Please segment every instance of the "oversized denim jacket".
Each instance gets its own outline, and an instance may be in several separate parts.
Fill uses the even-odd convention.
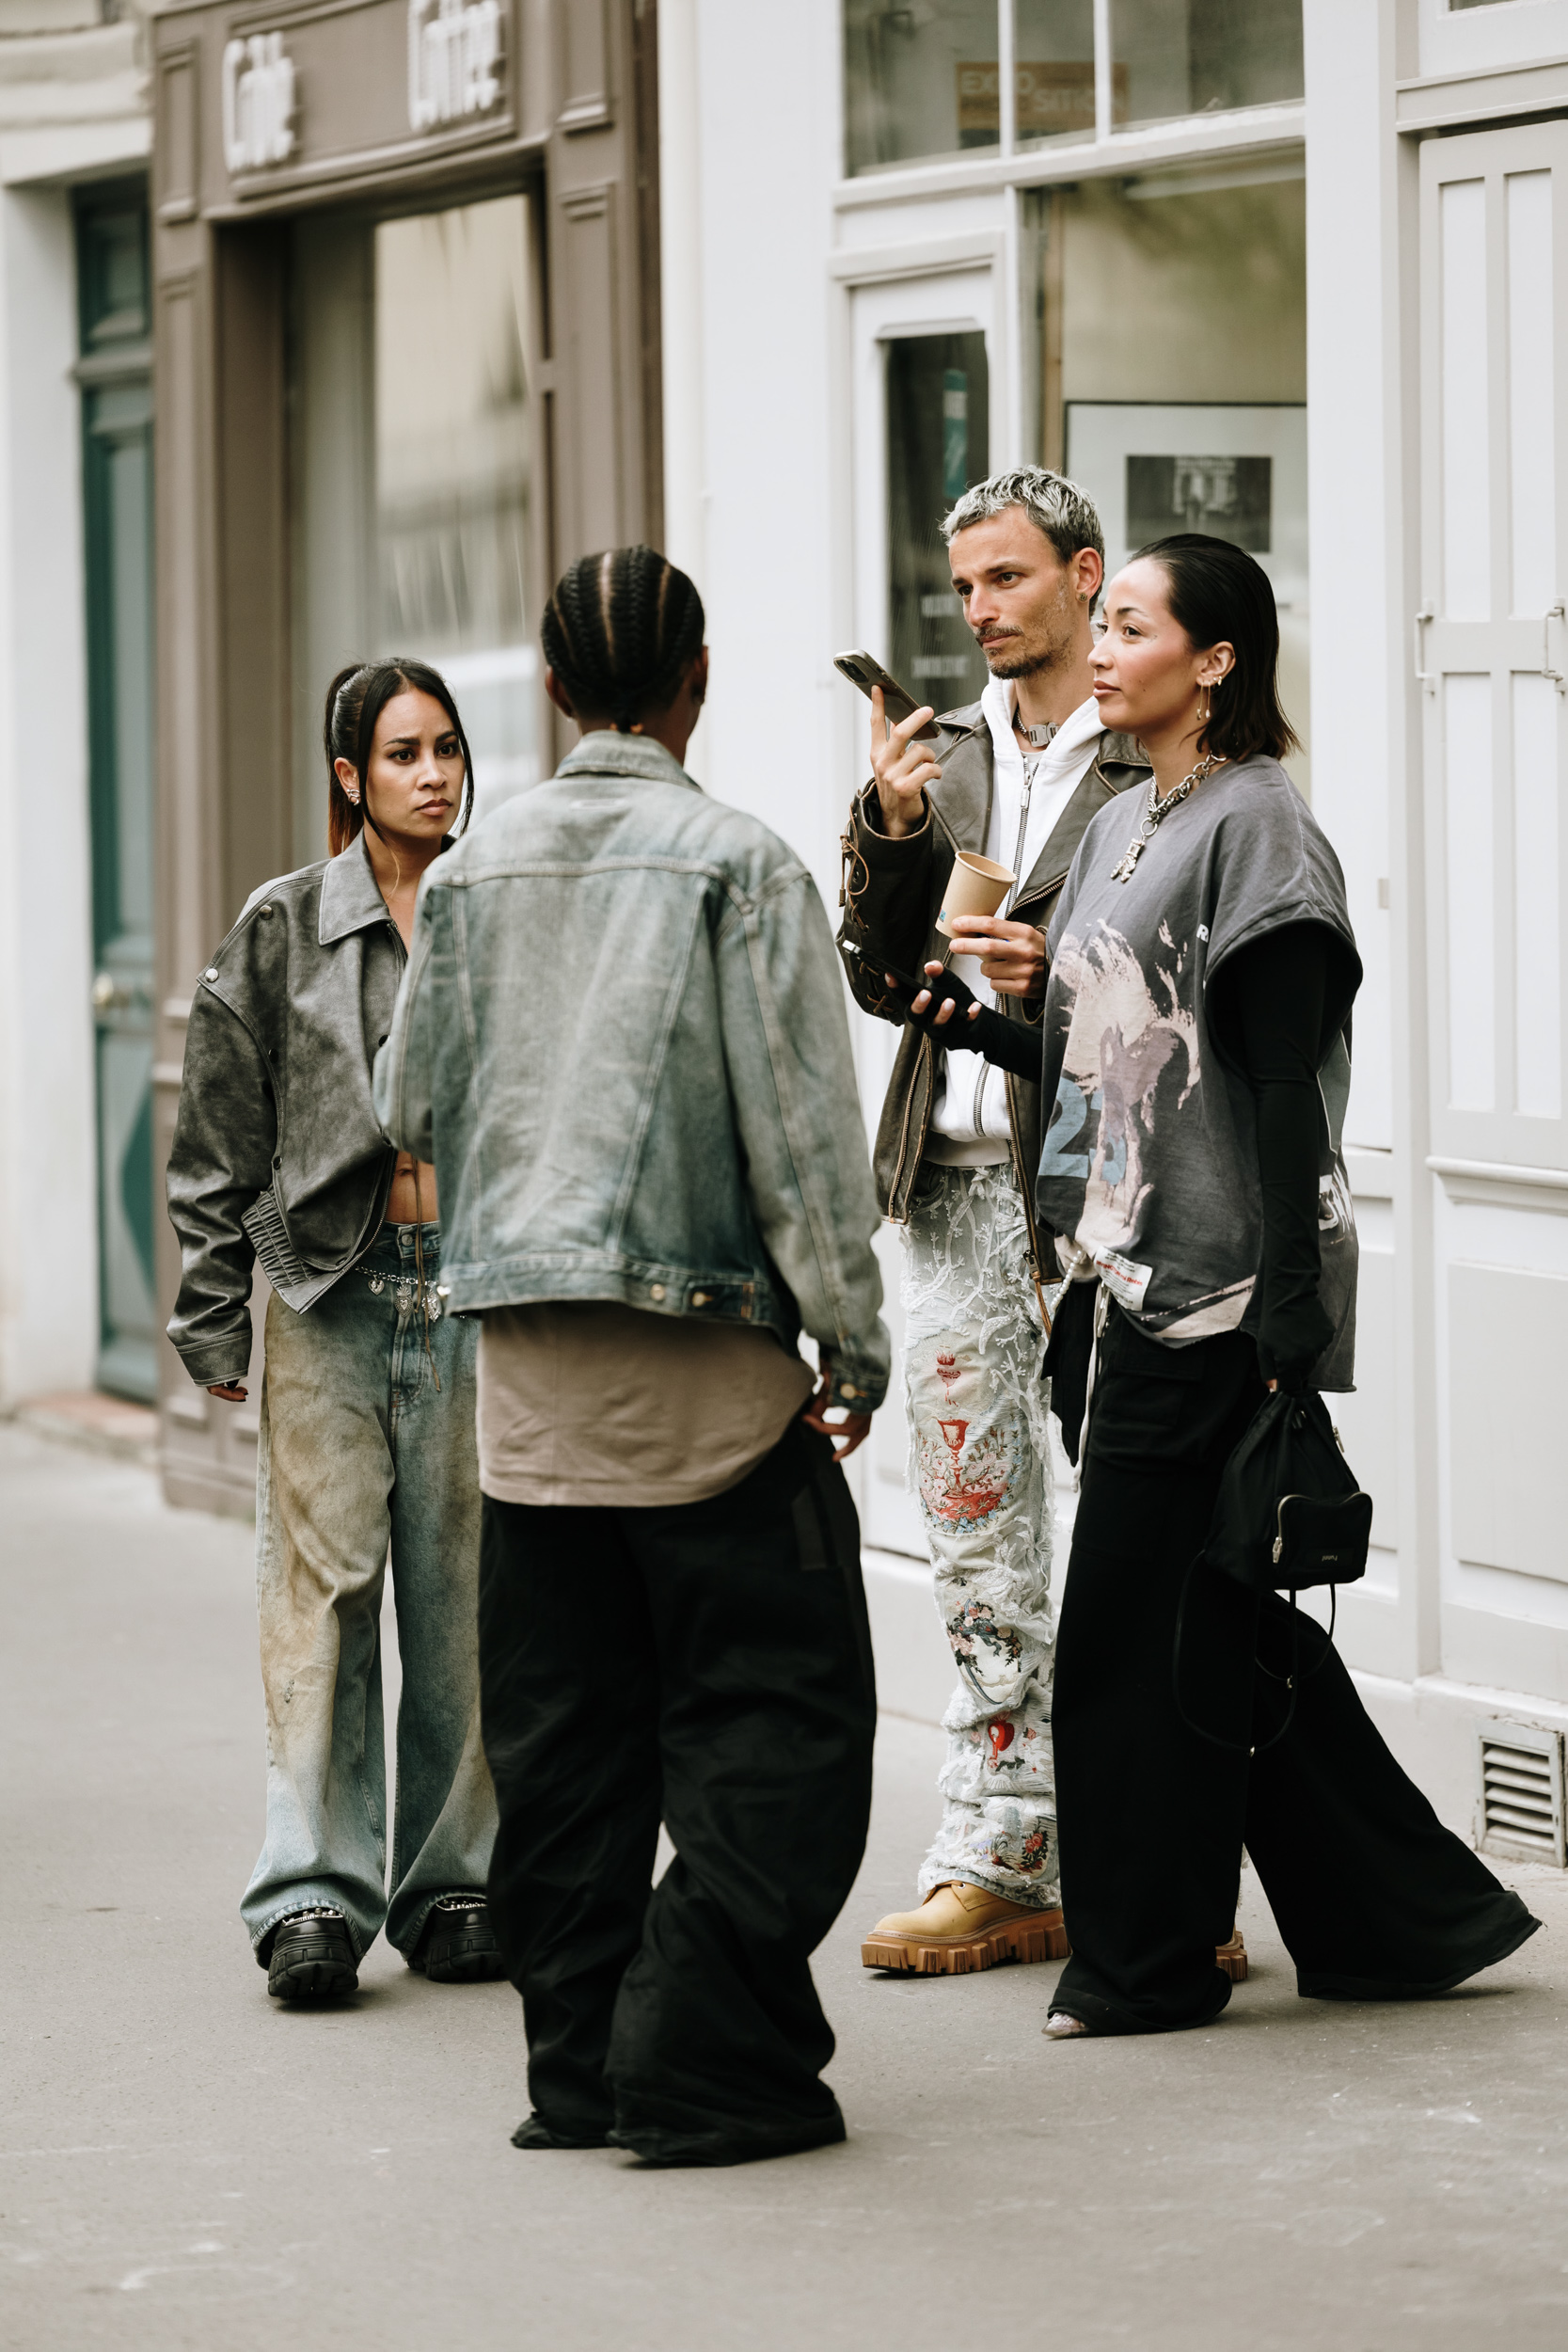
[[[831,1355],[833,1400],[864,1412],[883,1400],[891,1359],[872,1236],[879,1222],[852,1067],[841,982],[822,901],[798,856],[752,817],[709,800],[659,744],[606,731],[587,736],[550,780],[504,804],[435,864],[422,882],[409,965],[374,1076],[375,1110],[394,1142],[436,1163],[442,1210],[442,1288],[451,1312],[546,1300],[611,1300],[666,1315],[768,1327],[792,1349],[802,1327]]]

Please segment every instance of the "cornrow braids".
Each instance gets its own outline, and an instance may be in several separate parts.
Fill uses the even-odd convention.
[[[541,639],[546,659],[581,717],[611,720],[619,732],[627,733],[645,713],[668,707],[703,644],[705,621],[703,603],[692,580],[654,549],[641,544],[582,557],[559,580],[542,617]]]

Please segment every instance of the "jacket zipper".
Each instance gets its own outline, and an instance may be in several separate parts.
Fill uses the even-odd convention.
[[[1024,765],[1020,815],[1012,864],[1014,872],[1022,878],[1022,860],[1033,786],[1038,763],[1038,758]],[[976,1084],[974,1104],[973,1123],[977,1140],[983,1137],[983,1097],[990,1074],[990,1066],[982,1062]],[[1009,1086],[1006,1089],[1011,1127],[1011,1089]],[[1010,916],[1013,911],[1010,903],[1007,912]],[[1017,1138],[1015,1131],[1013,1138],[1016,1150]]]

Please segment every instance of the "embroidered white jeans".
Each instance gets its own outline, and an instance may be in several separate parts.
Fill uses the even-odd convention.
[[[949,1749],[937,1784],[944,1800],[940,1826],[918,1880],[921,1896],[946,1880],[967,1881],[1031,1907],[1051,1908],[1060,1901],[1051,1739],[1053,1491],[1046,1391],[1038,1373],[1044,1344],[1028,1264],[1024,1214],[1011,1163],[971,1170],[927,1163],[905,1230],[901,1285],[911,1469],[935,1570],[935,1596],[958,1671],[958,1685],[943,1719]]]

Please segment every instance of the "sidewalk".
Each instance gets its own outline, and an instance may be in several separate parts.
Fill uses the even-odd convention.
[[[614,2152],[522,2156],[506,2140],[526,2105],[519,2007],[509,1987],[435,1988],[375,1947],[353,2005],[313,2015],[268,2002],[234,1911],[261,1834],[261,1750],[248,1528],[163,1508],[150,1472],[0,1426],[0,1741],[4,2122],[0,2126],[0,2341],[24,2352],[269,2352],[294,2340],[421,2352],[947,2352],[1018,2341],[1189,2351],[1556,2352],[1568,2338],[1568,1890],[1555,1873],[1514,1872],[1548,1930],[1475,1988],[1419,2008],[1334,2008],[1302,2002],[1249,1872],[1243,1918],[1256,1970],[1216,2028],[1164,2040],[1053,2045],[1039,2033],[1054,1967],[1002,1970],[975,1979],[889,1979],[860,1969],[858,1936],[882,1911],[906,1902],[933,1815],[938,1734],[884,1718],[873,1841],[858,1891],[817,1962],[840,2048],[832,2074],[853,2135],[841,2150],[726,2172],[644,2173]]]

